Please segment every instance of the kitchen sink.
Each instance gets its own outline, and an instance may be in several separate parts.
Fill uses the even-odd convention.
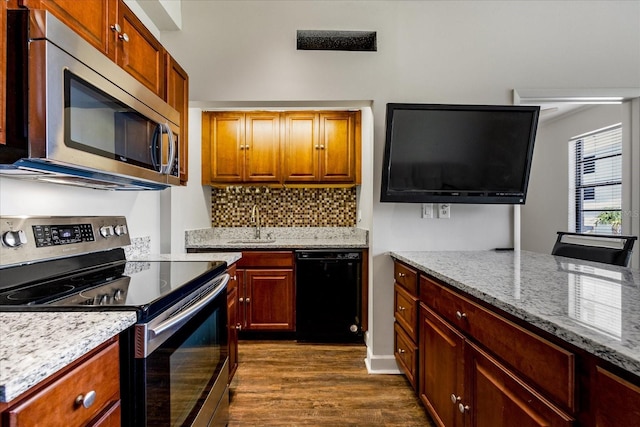
[[[274,243],[276,239],[241,239],[239,240],[231,240],[226,243],[230,244],[263,244]]]

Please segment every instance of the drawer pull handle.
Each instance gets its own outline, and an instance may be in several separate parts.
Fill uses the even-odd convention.
[[[467,318],[467,314],[463,312],[457,311],[456,312],[456,318],[459,320],[465,319]]]
[[[398,311],[405,311],[406,309],[406,308],[402,306],[398,306]]]
[[[451,394],[450,398],[451,398],[452,403],[455,404],[461,401],[461,397],[459,396],[454,395],[456,394]]]
[[[405,350],[401,348],[398,348],[398,353],[400,354],[404,354],[405,352]]]
[[[401,278],[406,277],[406,276],[405,274],[400,272],[399,274],[398,272],[398,276]]]
[[[467,405],[465,405],[461,403],[458,406],[459,411],[463,414],[468,411],[469,411],[470,407]]]
[[[75,400],[75,404],[78,406],[83,406],[84,408],[88,408],[94,404],[96,397],[96,393],[93,389],[85,394],[81,394],[77,396]]]

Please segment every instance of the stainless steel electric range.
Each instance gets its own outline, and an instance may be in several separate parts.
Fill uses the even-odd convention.
[[[229,279],[226,262],[188,261],[167,261],[141,262],[127,261],[123,248],[131,244],[125,217],[0,217],[0,311],[135,310],[138,322],[120,335],[121,365],[122,426],[137,426],[225,425],[228,418],[228,370],[226,288]]]

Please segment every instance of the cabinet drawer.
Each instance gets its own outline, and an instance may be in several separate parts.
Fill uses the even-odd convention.
[[[512,322],[457,294],[427,277],[421,275],[420,280],[421,301],[431,307],[445,319],[472,339],[481,344],[512,367],[560,405],[571,410],[575,410],[575,398],[574,394],[575,382],[575,358],[573,354],[540,337]]]
[[[417,271],[410,268],[396,261],[394,264],[394,278],[397,283],[404,287],[407,291],[413,295],[418,295],[418,276]]]
[[[242,258],[237,262],[238,267],[293,267],[294,263],[294,254],[290,251],[256,251],[254,252],[242,252]]]
[[[102,410],[119,401],[119,350],[118,343],[114,342],[101,350],[92,357],[74,368],[37,393],[14,406],[8,412],[9,425],[18,426],[40,425],[45,419],[47,425],[65,427],[84,426]],[[91,391],[95,391],[95,400],[87,409],[75,401],[81,395],[86,396]]]
[[[410,294],[402,287],[396,283],[394,286],[394,303],[395,309],[394,316],[396,321],[402,326],[409,337],[416,342],[417,339],[417,327],[418,309],[419,303],[418,298]]]
[[[394,355],[401,368],[414,389],[416,389],[418,354],[418,348],[415,343],[404,331],[397,323],[393,325],[395,330],[394,339]]]

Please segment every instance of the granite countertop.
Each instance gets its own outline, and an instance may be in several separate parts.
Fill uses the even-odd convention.
[[[228,266],[238,261],[242,256],[242,252],[208,252],[206,253],[181,253],[177,254],[173,253],[169,254],[144,254],[132,255],[127,258],[130,261],[211,261],[225,261]]]
[[[101,344],[134,324],[137,316],[134,311],[110,311],[106,312],[0,312],[0,402],[8,402]]]
[[[255,239],[255,227],[220,227],[196,230],[186,230],[185,235],[185,248],[190,249],[325,249],[333,248],[337,249],[344,248],[363,249],[368,248],[368,231],[363,229],[351,227],[262,227],[260,231],[261,239]]]
[[[391,256],[412,266],[450,285],[521,319],[577,347],[635,374],[640,376],[640,270],[620,267],[531,252],[461,251],[445,252],[390,252]]]

